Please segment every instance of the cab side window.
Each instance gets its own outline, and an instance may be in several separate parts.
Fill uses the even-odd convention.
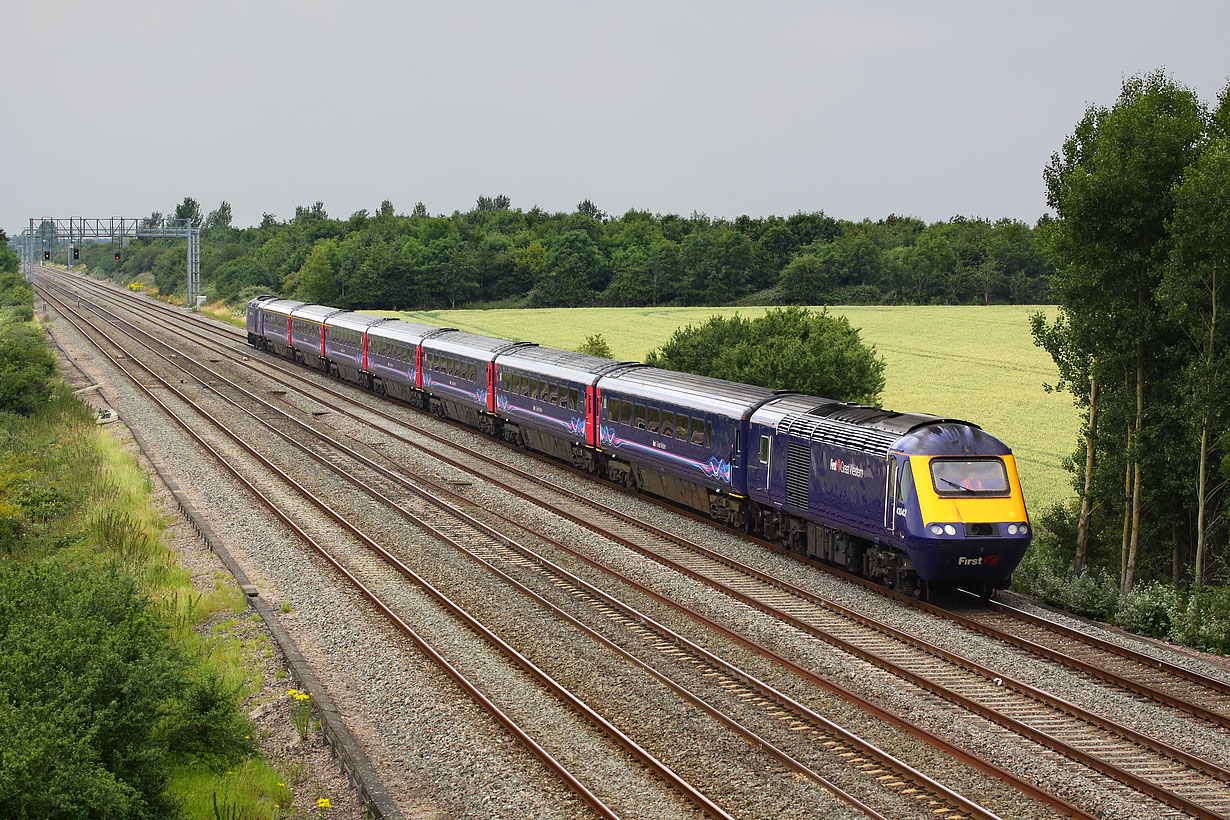
[[[761,464],[766,464],[769,462],[770,448],[770,438],[766,435],[762,435],[760,438],[759,460]]]
[[[898,503],[907,506],[913,501],[914,493],[914,481],[912,472],[908,459],[902,459],[901,463],[898,469],[897,480],[898,480],[897,493]]]

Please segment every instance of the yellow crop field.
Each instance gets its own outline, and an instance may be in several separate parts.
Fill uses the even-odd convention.
[[[1035,515],[1050,503],[1074,495],[1060,462],[1076,448],[1080,419],[1069,394],[1046,393],[1042,384],[1057,381],[1056,369],[1046,353],[1033,345],[1026,318],[1038,308],[1026,306],[948,306],[900,307],[854,306],[830,308],[830,313],[846,315],[867,343],[874,344],[887,363],[883,406],[892,410],[925,412],[974,422],[1006,442],[1014,450],[1031,514]],[[381,313],[419,322],[573,350],[589,335],[602,332],[617,359],[642,360],[646,353],[666,342],[678,327],[701,323],[712,314],[758,316],[765,308],[599,308]]]

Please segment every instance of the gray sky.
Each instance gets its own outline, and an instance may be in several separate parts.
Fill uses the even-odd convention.
[[[397,2],[393,0],[216,0],[191,4],[164,0],[9,0],[0,16],[0,72],[6,87],[0,143],[0,227],[17,234],[32,216],[141,217],[193,195],[207,212],[228,199],[238,227],[256,224],[267,211],[282,219],[320,199],[332,217],[377,208],[386,197],[404,214],[420,199],[433,214],[470,209],[479,194],[508,194],[515,207],[570,211],[585,197],[613,215],[631,208],[729,217],[818,210],[853,220],[899,212],[935,222],[959,214],[1033,221],[1046,210],[1041,169],[1091,103],[1112,104],[1124,77],[1162,66],[1211,104],[1230,77],[1230,2],[1198,2],[812,2]]]

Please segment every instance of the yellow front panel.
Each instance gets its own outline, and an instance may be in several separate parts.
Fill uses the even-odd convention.
[[[1002,456],[1009,482],[1010,495],[1005,497],[941,497],[935,491],[930,470],[931,456],[910,455],[909,459],[913,475],[917,495],[924,524],[957,522],[970,523],[1027,522],[1026,510],[1013,456]]]

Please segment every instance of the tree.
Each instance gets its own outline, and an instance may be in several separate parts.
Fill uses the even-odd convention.
[[[1197,512],[1194,578],[1197,586],[1203,585],[1207,534],[1215,520],[1210,514],[1210,499],[1225,489],[1225,484],[1210,488],[1210,461],[1228,453],[1219,431],[1225,431],[1230,420],[1230,371],[1226,359],[1230,344],[1230,325],[1224,313],[1230,302],[1230,173],[1230,138],[1218,137],[1210,143],[1193,166],[1189,168],[1175,194],[1176,206],[1169,226],[1174,242],[1159,291],[1161,302],[1170,317],[1180,326],[1194,354],[1189,366],[1187,400],[1194,433],[1199,443],[1199,461],[1195,504]]]
[[[546,254],[543,279],[531,294],[532,303],[541,306],[576,306],[591,303],[595,296],[595,290],[603,276],[604,261],[598,247],[586,232],[581,230],[572,230],[565,234]]]
[[[1134,588],[1143,527],[1165,530],[1165,515],[1175,507],[1164,502],[1162,479],[1175,470],[1168,462],[1178,450],[1166,438],[1174,429],[1167,422],[1175,363],[1172,344],[1175,331],[1158,305],[1156,293],[1171,246],[1167,226],[1175,206],[1175,188],[1197,155],[1206,114],[1194,93],[1159,72],[1127,79],[1113,109],[1092,105],[1044,171],[1049,203],[1060,217],[1049,233],[1057,269],[1053,284],[1069,358],[1090,368],[1079,381],[1097,383],[1102,406],[1088,420],[1091,428],[1085,446],[1102,446],[1107,457],[1092,459],[1084,452],[1078,463],[1123,466],[1123,499],[1114,499],[1114,491],[1101,490],[1100,503],[1123,509],[1120,572],[1123,592]],[[1103,435],[1093,424],[1104,412],[1125,435],[1120,439]],[[1095,493],[1110,483],[1094,479],[1089,483]],[[1149,518],[1145,513],[1146,500],[1154,500]]]
[[[610,282],[603,293],[602,300],[604,304],[620,306],[636,306],[656,303],[657,292],[650,254],[643,248],[636,245],[615,251],[611,261],[612,274]]]
[[[688,326],[675,332],[670,341],[646,357],[646,363],[658,367],[846,401],[877,405],[884,386],[885,361],[876,355],[875,347],[865,345],[845,316],[833,316],[824,311],[816,313],[804,308],[794,307],[769,311],[763,316],[750,321],[738,315],[730,318],[714,316],[700,326]]]
[[[174,219],[185,219],[190,220],[191,224],[197,227],[202,226],[203,220],[200,204],[193,197],[185,197],[182,203],[176,207],[174,214]]]
[[[501,194],[491,197],[480,195],[477,200],[476,210],[481,213],[491,213],[502,210],[508,210],[511,206],[511,199],[505,195]]]
[[[230,228],[232,220],[232,208],[226,200],[222,201],[217,209],[211,212],[205,220],[204,227],[208,230],[219,228]]]
[[[833,278],[830,261],[819,254],[811,253],[797,257],[787,264],[780,275],[779,284],[783,300],[791,304],[808,305],[824,303],[832,289]],[[831,248],[833,243],[829,243],[822,248]],[[827,253],[822,249],[821,254]]]
[[[0,272],[17,272],[20,266],[20,259],[17,253],[10,249],[7,244],[0,242]]]
[[[297,275],[296,298],[309,302],[327,305],[336,305],[339,296],[331,254],[338,244],[333,240],[326,240],[315,245]]]
[[[598,221],[605,219],[608,216],[590,200],[588,198],[577,204],[576,212],[579,213],[593,220]]]

